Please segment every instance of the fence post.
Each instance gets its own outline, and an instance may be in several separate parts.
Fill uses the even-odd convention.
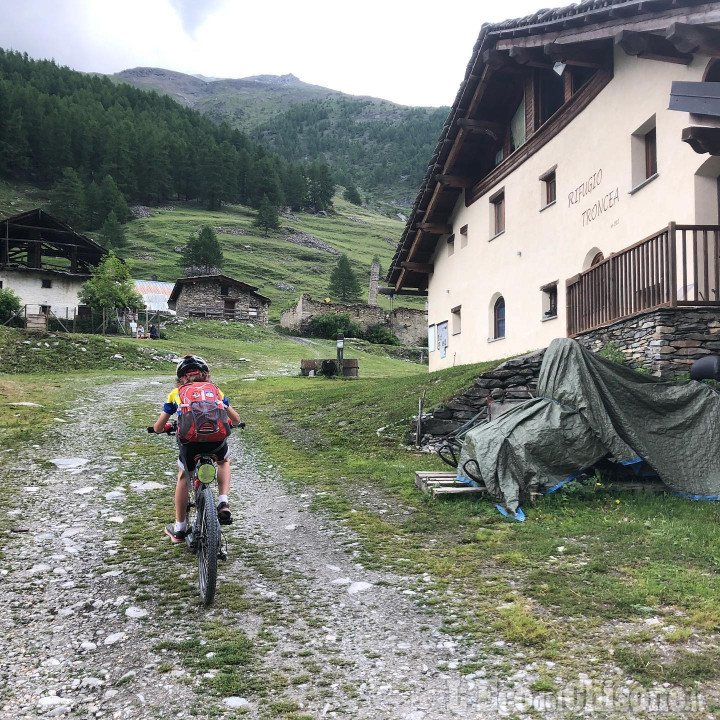
[[[669,246],[669,254],[671,261],[671,276],[670,280],[671,290],[671,307],[677,307],[677,298],[678,294],[677,279],[677,267],[676,244],[676,223],[672,221],[668,223]]]

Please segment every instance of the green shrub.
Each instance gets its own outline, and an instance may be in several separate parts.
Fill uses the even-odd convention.
[[[605,344],[598,354],[603,357],[617,364],[624,364],[626,361],[626,357],[624,352],[620,348],[616,342],[611,341]]]
[[[322,338],[334,339],[338,333],[342,333],[347,337],[361,337],[362,333],[359,324],[351,320],[350,315],[346,313],[328,313],[319,316],[313,317],[311,323],[311,335]]]
[[[4,323],[9,320],[12,316],[21,312],[23,306],[20,298],[16,295],[12,289],[6,288],[8,289],[0,289],[0,324]]]
[[[386,327],[381,325],[374,325],[369,327],[363,337],[370,342],[375,344],[394,345],[400,345],[400,341],[394,333]]]

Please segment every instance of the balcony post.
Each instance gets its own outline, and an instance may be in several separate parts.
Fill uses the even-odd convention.
[[[670,262],[670,307],[677,307],[677,298],[678,294],[677,279],[677,267],[676,244],[676,225],[675,221],[670,221],[668,225],[669,250]]]

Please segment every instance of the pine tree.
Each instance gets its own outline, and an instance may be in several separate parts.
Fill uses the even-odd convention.
[[[279,218],[276,208],[270,202],[266,194],[264,195],[260,204],[259,210],[254,222],[255,226],[263,230],[265,238],[270,230],[276,230],[279,226]]]
[[[185,269],[206,274],[210,274],[220,271],[223,261],[223,257],[220,245],[213,228],[209,226],[204,226],[199,233],[191,235],[182,255],[182,264]]]
[[[100,233],[104,247],[110,249],[119,248],[125,246],[127,242],[125,234],[125,229],[118,219],[115,211],[111,211],[102,226]]]
[[[317,211],[326,210],[332,207],[332,199],[334,192],[334,183],[329,166],[324,161],[318,161],[310,165],[308,181],[308,199],[312,207]]]
[[[73,168],[65,167],[61,177],[50,192],[50,212],[71,226],[77,227],[83,223],[86,210],[85,191],[78,174]]]
[[[102,220],[108,217],[110,212],[114,212],[118,221],[122,223],[126,222],[129,216],[129,210],[126,199],[117,186],[112,176],[108,174],[103,179],[100,186],[100,195],[101,199],[100,203],[100,212]]]
[[[360,286],[357,278],[351,267],[348,259],[346,255],[342,254],[339,259],[337,264],[330,275],[329,293],[331,297],[335,297],[344,302],[356,300],[360,297]]]
[[[355,205],[362,206],[362,199],[360,194],[357,188],[354,184],[350,183],[346,188],[343,195],[344,199],[351,203]]]
[[[90,229],[98,229],[101,225],[108,213],[103,214],[103,202],[101,190],[94,180],[88,184],[85,193],[85,224]]]
[[[282,179],[282,181],[286,204],[293,210],[300,210],[303,206],[307,193],[307,181],[301,167],[293,164],[287,167]]]

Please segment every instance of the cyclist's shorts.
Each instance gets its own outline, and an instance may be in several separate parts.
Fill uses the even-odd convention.
[[[224,461],[229,455],[229,450],[227,441],[226,439],[218,443],[203,443],[199,442],[183,443],[179,443],[179,450],[178,465],[181,469],[185,469],[191,473],[196,466],[195,457],[201,455],[212,455],[216,457],[218,461]]]

